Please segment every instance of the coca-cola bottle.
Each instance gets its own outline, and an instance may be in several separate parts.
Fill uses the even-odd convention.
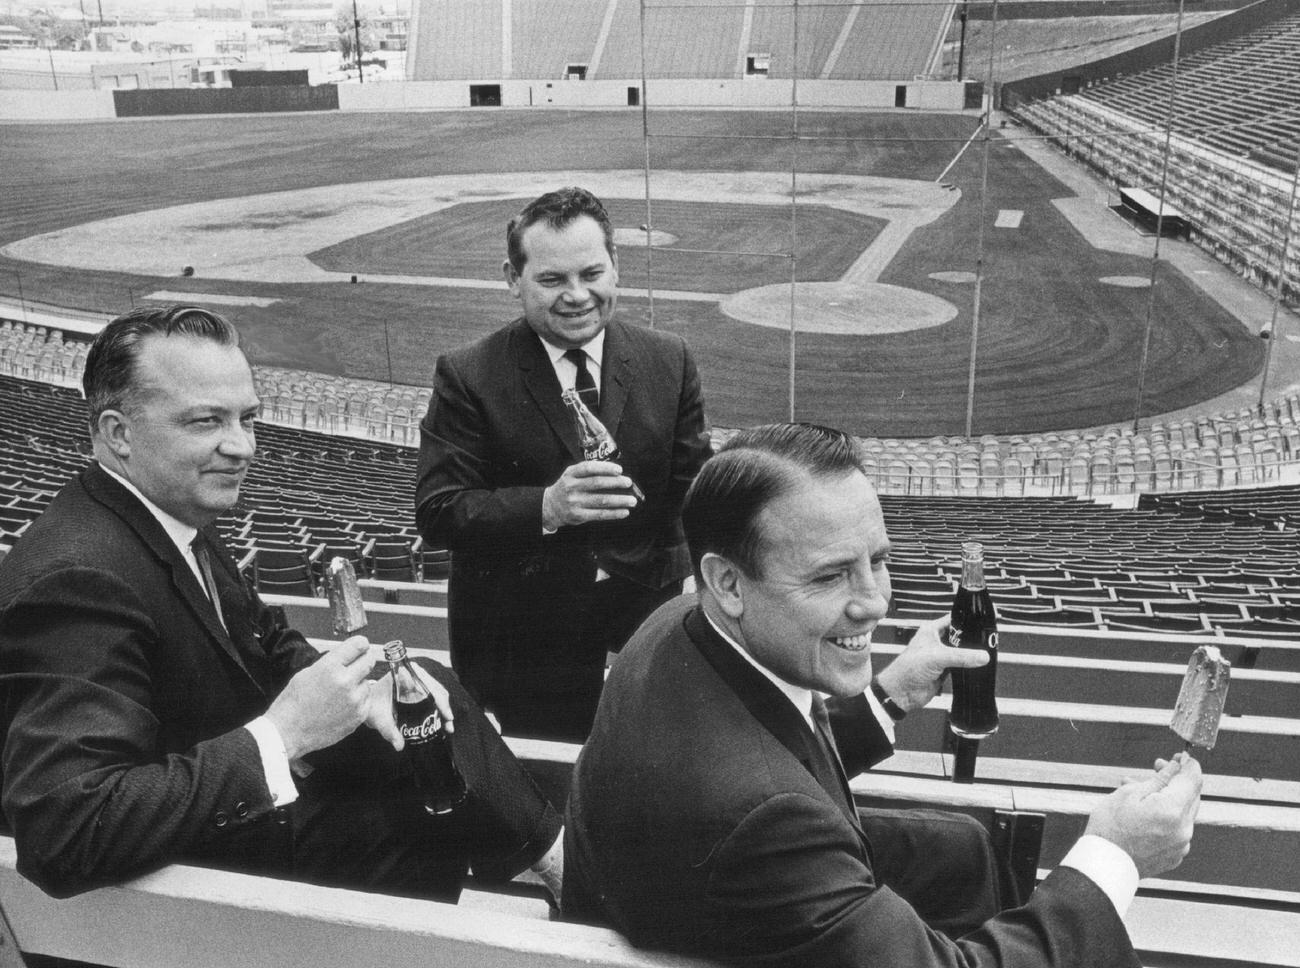
[[[564,390],[562,396],[565,403],[574,415],[585,460],[600,460],[618,463],[621,456],[620,449],[610,433],[582,400],[577,390],[572,388]],[[634,481],[629,490],[638,502],[644,502],[645,496]]]
[[[402,641],[396,640],[385,644],[384,652],[393,674],[393,696],[395,721],[405,741],[404,753],[413,767],[416,786],[424,798],[425,809],[432,815],[448,814],[463,802],[467,792],[465,782],[454,761],[451,744],[432,696],[413,668]]]
[[[998,638],[995,610],[984,580],[984,548],[979,542],[965,542],[962,546],[962,577],[952,606],[949,644],[953,647],[984,650],[989,656],[988,664],[978,668],[952,670],[952,700],[949,722],[953,734],[966,739],[980,739],[996,733],[999,723],[995,692]]]

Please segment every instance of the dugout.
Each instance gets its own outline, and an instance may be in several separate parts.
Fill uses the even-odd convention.
[[[1122,211],[1129,218],[1154,231],[1159,227],[1161,234],[1181,238],[1188,237],[1191,227],[1189,219],[1177,208],[1167,203],[1162,204],[1156,196],[1150,192],[1140,188],[1124,187],[1119,190]]]

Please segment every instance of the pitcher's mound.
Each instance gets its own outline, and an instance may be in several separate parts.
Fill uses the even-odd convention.
[[[952,320],[958,313],[957,307],[943,299],[919,291],[881,283],[834,283],[797,283],[795,294],[798,331],[844,335],[868,335],[896,333],[938,326]],[[788,329],[790,316],[790,284],[754,288],[737,293],[720,303],[723,312],[735,319],[764,327]]]

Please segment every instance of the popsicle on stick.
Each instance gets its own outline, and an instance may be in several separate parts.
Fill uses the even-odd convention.
[[[1217,646],[1203,645],[1197,647],[1190,659],[1174,710],[1170,728],[1185,742],[1185,749],[1195,746],[1208,750],[1215,745],[1229,684],[1231,663],[1223,658]]]
[[[367,620],[361,593],[352,564],[345,558],[336,555],[329,563],[326,572],[326,588],[332,616],[333,630],[337,635],[350,636],[365,628]]]

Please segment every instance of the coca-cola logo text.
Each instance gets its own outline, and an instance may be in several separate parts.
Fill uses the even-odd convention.
[[[435,712],[429,715],[420,723],[412,725],[402,724],[398,727],[406,742],[416,744],[426,742],[439,732],[441,724],[439,715]]]
[[[962,634],[960,629],[956,628],[950,628],[949,633],[949,646],[957,648],[962,647]],[[998,632],[992,632],[984,636],[984,648],[990,651],[996,651],[998,647]]]

